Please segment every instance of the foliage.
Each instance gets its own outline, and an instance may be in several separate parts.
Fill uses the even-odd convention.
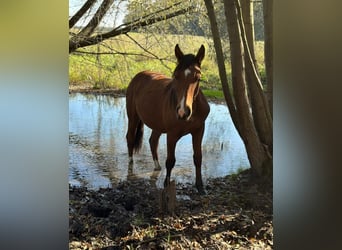
[[[74,53],[69,55],[69,81],[74,84],[89,83],[95,88],[108,88],[125,89],[130,81],[136,73],[145,70],[151,70],[161,72],[171,77],[176,61],[174,54],[174,47],[177,42],[185,53],[195,53],[202,43],[206,49],[206,55],[202,67],[202,76],[201,83],[203,89],[217,90],[221,90],[221,86],[217,68],[217,64],[214,49],[212,45],[212,40],[204,37],[185,35],[163,35],[136,33],[129,33],[128,36],[119,36],[101,43],[102,44],[87,47],[82,49],[82,53]],[[257,42],[256,51],[259,69],[263,69],[263,42]],[[226,66],[230,75],[230,65],[228,61]],[[142,50],[141,45],[147,50]],[[104,53],[99,55],[95,53]]]
[[[153,29],[159,33],[176,34],[187,34],[201,36],[210,36],[211,34],[209,21],[206,12],[204,1],[200,0],[188,1],[166,0],[166,1],[138,0],[129,0],[127,6],[127,12],[124,19],[124,22],[129,22],[134,20],[138,17],[149,15],[161,9],[167,8],[169,6],[179,5],[184,8],[190,5],[194,7],[194,8],[191,12],[184,15],[175,17],[170,20],[163,22],[161,22],[147,29]],[[254,4],[255,32],[256,40],[263,40],[263,14],[262,3],[257,0]],[[222,38],[226,38],[228,37],[223,4],[222,0],[215,3],[215,10],[218,16],[217,21]],[[146,32],[144,29],[140,30],[138,28],[137,32]]]
[[[177,8],[186,8],[191,7],[191,11],[183,15],[172,18],[172,20],[163,21],[148,28],[151,32],[151,30],[159,34],[185,34],[196,35],[201,36],[210,34],[210,32],[203,1],[199,0],[191,1],[186,1],[172,0],[160,1],[142,0],[144,1],[130,0],[127,5],[127,12],[124,19],[124,22],[130,22],[136,20],[137,17],[142,17],[152,15],[157,15],[160,10],[177,6]],[[145,32],[145,29],[138,29],[137,32]]]

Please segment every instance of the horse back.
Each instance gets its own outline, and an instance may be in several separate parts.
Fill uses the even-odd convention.
[[[164,125],[162,124],[163,116],[162,118],[164,103],[167,98],[166,90],[171,81],[171,79],[162,74],[150,71],[142,71],[135,76],[131,81],[127,89],[126,96],[126,103],[130,110],[134,110],[142,121],[148,126],[152,129],[156,129],[160,131],[164,131]]]

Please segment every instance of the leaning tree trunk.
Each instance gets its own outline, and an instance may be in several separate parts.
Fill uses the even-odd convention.
[[[233,96],[230,92],[229,87],[227,74],[224,61],[223,49],[222,48],[221,40],[217,23],[216,17],[212,0],[205,0],[205,3],[211,27],[212,35],[214,43],[218,65],[219,74],[224,95],[232,120],[239,133],[239,125],[237,113],[235,105]]]
[[[258,123],[260,122],[258,115],[260,116],[267,115],[267,106],[262,106],[258,101],[254,109],[248,97],[248,90],[251,97],[252,103],[261,98],[258,89],[260,86],[251,83],[249,87],[246,82],[245,61],[244,54],[249,52],[249,58],[247,61],[247,68],[250,68],[249,73],[253,70],[255,71],[250,63],[250,52],[246,43],[245,32],[244,34],[243,24],[239,23],[239,14],[238,9],[240,5],[238,0],[228,0],[224,2],[224,6],[230,43],[232,74],[232,81],[236,106],[238,115],[240,134],[244,142],[251,167],[258,175],[267,175],[271,173],[272,167],[272,158],[269,151],[261,141],[255,121]],[[254,74],[251,76],[254,77],[258,75]],[[260,112],[257,116],[255,113]],[[261,109],[266,108],[266,111]]]
[[[250,96],[252,113],[254,121],[254,124],[257,130],[259,138],[266,149],[271,154],[273,151],[273,128],[272,119],[267,101],[260,78],[257,71],[255,62],[250,48],[254,46],[254,41],[248,41],[248,37],[246,34],[246,29],[245,29],[242,11],[239,0],[235,0],[235,3],[238,23],[240,28],[240,36],[243,44],[244,52],[244,57],[246,68],[246,78]]]
[[[266,78],[267,90],[267,97],[269,104],[271,114],[273,117],[273,0],[263,0],[263,4],[264,24],[264,35],[265,47],[264,51],[265,57]]]
[[[241,6],[243,17],[243,21],[245,29],[246,36],[252,59],[254,64],[257,65],[257,63],[255,55],[255,41],[254,22],[254,17],[253,4],[252,0],[241,0]]]

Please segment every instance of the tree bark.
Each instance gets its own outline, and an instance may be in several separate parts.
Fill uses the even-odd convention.
[[[246,36],[252,59],[255,65],[257,65],[257,62],[255,56],[255,43],[254,24],[254,23],[253,2],[250,0],[241,0],[241,7],[243,15],[243,21],[245,29]]]
[[[79,9],[69,21],[69,29],[71,29],[79,20],[94,4],[97,0],[87,0],[83,6]]]
[[[264,25],[264,50],[266,77],[267,89],[266,94],[267,92],[267,97],[269,104],[271,116],[273,117],[273,0],[263,0]]]
[[[218,27],[216,17],[212,0],[205,0],[205,3],[211,27],[212,34],[218,65],[219,74],[224,95],[232,120],[236,128],[238,128],[239,124],[235,105],[234,100],[231,93],[230,92],[228,82],[227,74],[225,66],[222,45]],[[239,129],[236,130],[239,131]]]
[[[269,109],[268,103],[264,94],[263,88],[252,56],[250,48],[250,44],[254,47],[254,41],[248,42],[243,20],[242,10],[240,5],[239,0],[235,0],[237,18],[240,29],[241,34],[240,34],[242,42],[244,49],[244,57],[246,68],[246,74],[247,84],[249,91],[251,102],[251,106],[254,123],[258,133],[259,138],[266,148],[266,150],[270,151],[270,155],[273,151],[273,133],[272,118]]]
[[[80,37],[86,37],[90,36],[99,24],[111,6],[113,4],[114,0],[103,0],[103,1],[99,7],[95,14],[89,22],[81,31],[78,35]]]
[[[224,6],[230,43],[233,87],[240,127],[240,133],[245,145],[247,153],[252,169],[259,175],[268,175],[271,164],[271,157],[266,150],[260,140],[257,129],[256,129],[251,111],[251,107],[247,92],[248,90],[245,75],[245,60],[244,55],[245,51],[243,42],[241,36],[241,28],[238,21],[238,12],[235,0],[224,1]]]

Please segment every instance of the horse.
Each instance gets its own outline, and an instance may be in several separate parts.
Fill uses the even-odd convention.
[[[171,172],[175,164],[175,149],[177,141],[183,136],[190,133],[192,135],[193,155],[193,159],[196,170],[196,188],[201,195],[205,193],[203,186],[201,170],[202,160],[202,140],[205,128],[205,121],[210,111],[209,105],[205,97],[200,88],[199,84],[201,76],[201,63],[205,55],[205,49],[202,44],[196,55],[192,54],[188,54],[184,55],[178,44],[175,47],[175,54],[178,63],[173,73],[171,78],[160,73],[149,71],[143,71],[135,75],[129,84],[126,93],[126,105],[128,121],[128,128],[126,136],[130,165],[133,163],[133,153],[137,153],[141,147],[144,124],[151,128],[152,132],[149,140],[150,148],[156,171],[161,169],[159,162],[157,150],[160,137],[162,133],[167,133],[167,158],[165,163],[167,171],[163,187],[167,187],[170,183]]]

